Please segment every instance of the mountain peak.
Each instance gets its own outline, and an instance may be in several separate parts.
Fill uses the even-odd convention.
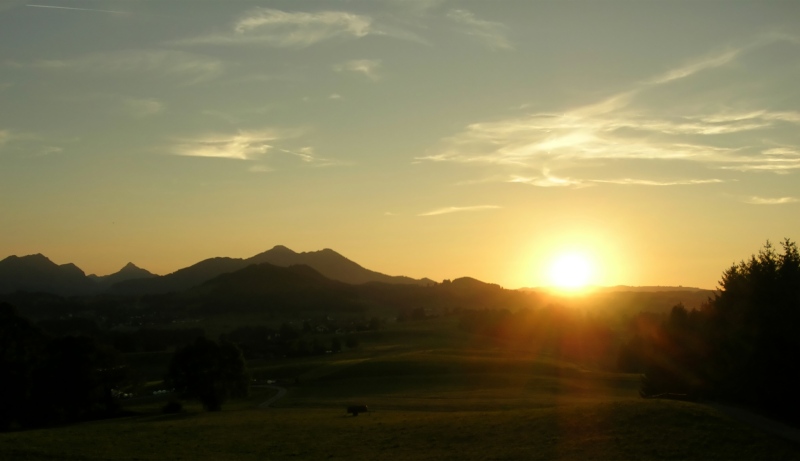
[[[131,262],[128,262],[120,271],[120,272],[125,271],[135,270],[139,270],[140,268]]]
[[[58,266],[58,265],[54,263],[48,258],[40,253],[30,255],[22,256],[11,255],[0,262],[11,265],[21,264],[25,267],[54,268]]]
[[[63,295],[85,294],[91,292],[94,288],[94,283],[86,277],[85,273],[73,263],[57,265],[41,253],[19,257],[12,256],[0,261],[0,293],[8,293],[16,291],[46,292]]]
[[[41,253],[36,254],[28,255],[17,258],[20,260],[39,263],[52,263],[52,261]]]
[[[268,252],[275,253],[295,254],[297,253],[287,247],[282,245],[276,245]]]
[[[109,276],[118,279],[123,279],[135,277],[149,277],[155,275],[144,269],[137,266],[131,262],[128,262],[125,266],[116,273]]]

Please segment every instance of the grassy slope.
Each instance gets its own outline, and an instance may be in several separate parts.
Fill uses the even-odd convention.
[[[35,431],[0,434],[0,459],[64,459],[68,460],[177,459],[193,460],[380,459],[791,459],[800,458],[800,447],[736,423],[707,406],[683,402],[644,400],[635,397],[636,376],[592,372],[543,358],[489,349],[457,335],[445,334],[434,324],[421,324],[373,334],[365,338],[362,352],[338,354],[259,370],[267,374],[290,370],[301,380],[275,408],[257,409],[252,407],[269,397],[269,391],[260,390],[248,400],[229,404],[222,413],[203,413],[198,406],[189,406],[185,415],[161,415],[144,412],[141,416]],[[368,403],[373,413],[355,418],[344,415],[344,405],[351,402]]]

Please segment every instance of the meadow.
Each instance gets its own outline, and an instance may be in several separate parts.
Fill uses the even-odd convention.
[[[350,461],[380,459],[417,460],[648,459],[800,459],[800,446],[741,423],[702,403],[639,398],[639,376],[588,369],[538,354],[511,350],[458,331],[450,318],[431,321],[390,325],[382,330],[362,333],[360,349],[334,354],[251,365],[254,377],[286,379],[287,395],[269,408],[258,408],[275,390],[254,386],[249,398],[225,403],[221,412],[207,413],[198,404],[186,403],[181,414],[161,414],[162,400],[129,404],[132,416],[60,427],[0,434],[0,459],[127,460],[295,460],[340,459]],[[371,412],[355,417],[345,414],[346,404],[368,404]]]

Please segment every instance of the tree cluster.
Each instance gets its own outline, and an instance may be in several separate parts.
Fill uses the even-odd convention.
[[[249,375],[242,352],[235,344],[224,340],[217,342],[199,336],[195,342],[177,350],[170,363],[167,381],[181,397],[200,401],[207,411],[220,411],[223,403],[230,397],[247,397],[249,390]]]
[[[666,322],[638,332],[628,345],[628,365],[641,366],[645,372],[641,390],[643,396],[650,396],[665,393],[680,393],[741,403],[759,408],[775,415],[797,420],[800,409],[796,359],[800,353],[800,256],[795,243],[787,239],[782,244],[782,253],[777,252],[769,242],[748,260],[733,265],[723,273],[717,294],[701,309],[688,311],[681,306],[674,307]]]
[[[99,345],[92,338],[77,336],[50,338],[17,313],[10,304],[0,304],[0,430],[16,427],[33,427],[56,424],[112,415],[120,409],[111,391],[125,378],[127,370],[114,349]]]

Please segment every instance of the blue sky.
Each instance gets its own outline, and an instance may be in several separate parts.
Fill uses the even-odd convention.
[[[50,1],[0,2],[0,255],[42,253],[59,263],[74,262],[87,272],[112,273],[129,261],[163,274],[211,256],[248,257],[280,243],[301,252],[331,247],[365,266],[385,273],[442,279],[468,275],[513,288],[546,284],[549,262],[566,252],[580,252],[594,262],[594,284],[714,286],[724,268],[756,251],[767,239],[798,238],[800,195],[800,6],[797,2],[469,1],[424,0],[346,1]]]

